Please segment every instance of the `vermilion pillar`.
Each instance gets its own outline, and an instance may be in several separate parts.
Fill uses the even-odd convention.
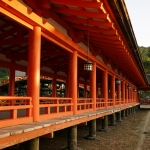
[[[128,84],[126,84],[126,102],[129,103],[129,89],[127,87]]]
[[[90,93],[91,97],[93,100],[93,110],[96,110],[96,64],[97,63],[93,62],[93,70],[90,75]]]
[[[84,98],[87,98],[87,83],[84,83]]]
[[[122,81],[122,94],[123,102],[125,105],[125,83],[126,82]]]
[[[102,84],[103,88],[103,94],[105,101],[105,106],[107,109],[108,105],[108,72],[106,69],[103,73],[103,86]]]
[[[30,30],[29,35],[29,39],[28,46],[29,44],[28,51],[28,79],[27,84],[28,86],[27,91],[27,95],[31,97],[32,97],[33,111],[33,121],[39,121],[39,104],[40,86],[40,61],[41,43],[41,28],[37,26],[35,26],[34,25],[33,30]]]
[[[117,91],[118,95],[119,105],[121,104],[121,85],[119,83],[117,86]]]
[[[69,74],[66,81],[66,88],[65,86],[66,93],[66,97],[69,97]]]
[[[14,96],[15,88],[15,61],[13,60],[11,60],[11,64],[12,64],[10,69],[9,72],[9,84],[8,95],[10,96]]]
[[[70,77],[69,81],[70,80],[69,86],[70,90],[69,88],[70,95],[73,100],[73,112],[75,116],[77,113],[77,87],[78,89],[77,83],[78,85],[77,80],[77,51],[74,51],[72,55],[71,54],[69,58],[70,60],[69,59],[70,65],[69,63],[70,67],[69,65],[70,70],[69,68],[70,74],[69,72]]]
[[[53,86],[52,92],[52,96],[55,97],[56,97],[56,87],[57,81],[55,77],[54,76],[52,83],[52,88]]]
[[[111,79],[111,91],[113,103],[113,106],[115,106],[115,75],[113,75]]]

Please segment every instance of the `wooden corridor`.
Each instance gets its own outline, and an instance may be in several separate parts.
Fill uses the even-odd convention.
[[[132,103],[134,104],[129,104],[112,108],[104,109],[91,112],[84,113],[77,115],[69,115],[65,117],[63,117],[52,119],[36,122],[27,123],[19,125],[9,127],[1,128],[0,131],[0,147],[1,149],[6,147],[7,144],[7,147],[26,141],[28,135],[28,140],[33,138],[38,137],[49,134],[49,135],[58,130],[60,130],[74,125],[79,124],[90,121],[91,120],[101,118],[108,115],[130,108],[134,107],[139,105],[139,103]]]
[[[97,118],[106,117],[111,114],[132,108],[139,105],[139,95],[138,91],[139,87],[148,87],[148,81],[141,59],[137,43],[124,0],[33,0],[0,0],[0,67],[9,68],[9,78],[3,85],[7,82],[8,86],[8,91],[4,96],[0,96],[0,149],[25,141],[29,141],[33,142],[35,137],[37,143],[40,136],[65,128],[70,127],[70,149],[76,150],[77,146],[76,132],[78,124],[89,121],[92,133],[88,133],[93,139],[95,136],[95,122]],[[26,93],[23,95],[16,94],[18,89],[15,78],[15,70],[26,72],[27,76],[22,78],[24,85],[20,85],[20,88],[26,89]],[[61,97],[57,95],[57,81],[65,82],[65,94]],[[42,88],[50,91],[47,95],[42,96],[40,92]],[[39,82],[42,77],[50,81],[47,84]],[[82,83],[83,95],[81,98],[79,88]],[[34,148],[29,147],[29,150],[38,150],[38,147]],[[88,63],[89,67],[85,67]]]

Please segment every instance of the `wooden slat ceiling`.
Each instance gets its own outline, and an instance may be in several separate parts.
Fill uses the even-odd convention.
[[[89,31],[89,36],[90,50],[92,54],[107,58],[111,64],[115,66],[118,65],[119,69],[127,75],[125,76],[129,78],[133,81],[138,85],[143,84],[143,80],[141,74],[137,65],[130,54],[130,50],[123,40],[115,26],[114,22],[111,21],[111,16],[105,9],[105,8],[100,0],[44,0],[40,1],[36,0],[23,0],[26,4],[32,8],[35,13],[41,15],[45,18],[50,18],[50,17],[67,30],[68,36],[70,36],[74,42],[78,43],[83,42],[86,46],[87,42],[88,35],[87,28]],[[0,16],[0,47],[1,45],[0,52],[10,58],[13,56],[17,60],[23,59],[27,61],[27,44],[28,30],[6,18],[4,16]],[[52,43],[48,42],[44,39],[42,39],[42,51],[41,55],[42,59],[41,62],[41,66],[44,66],[52,68],[52,70],[68,70],[68,53]],[[79,63],[83,64],[83,61],[79,59]],[[86,24],[88,19],[88,25]],[[81,64],[79,68],[81,68]]]

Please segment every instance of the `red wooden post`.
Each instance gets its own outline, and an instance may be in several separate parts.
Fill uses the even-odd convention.
[[[13,60],[11,60],[12,65],[9,71],[9,84],[8,95],[10,96],[14,96],[15,92],[15,61]],[[14,100],[11,100],[10,103],[10,105],[14,105]]]
[[[84,98],[87,98],[87,83],[84,83]]]
[[[27,85],[28,83],[27,95],[31,97],[32,97],[33,111],[33,121],[39,121],[39,103],[40,85],[40,63],[41,45],[41,28],[37,26],[36,26],[32,29],[34,30],[30,30],[29,35],[29,40],[28,45],[29,43],[28,52],[28,78]]]
[[[73,100],[73,112],[75,116],[77,113],[77,86],[78,88],[77,83],[77,70],[78,72],[77,67],[77,51],[74,51],[72,55],[71,54],[69,58],[70,60],[70,65],[69,63],[70,67],[69,65],[70,70],[69,68],[70,74],[69,72],[70,79],[69,79],[70,81],[69,86],[69,90],[70,94],[69,94]]]
[[[123,102],[125,105],[125,83],[126,82],[122,81],[122,94]]]
[[[93,62],[93,70],[90,75],[90,94],[93,101],[93,110],[96,110],[96,62]]]
[[[111,79],[111,91],[113,103],[113,106],[115,106],[115,75],[113,75]]]
[[[119,105],[121,105],[121,85],[119,83],[117,86],[117,91],[118,95]]]
[[[103,85],[102,83],[103,89],[103,94],[105,102],[105,106],[107,109],[108,105],[108,72],[106,69],[103,73]]]
[[[56,93],[57,91],[56,87],[57,81],[55,77],[54,76],[52,83],[52,96],[55,97],[56,97]]]

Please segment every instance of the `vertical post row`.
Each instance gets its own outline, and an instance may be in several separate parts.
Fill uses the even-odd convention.
[[[122,85],[122,94],[123,102],[125,105],[125,82],[123,80]]]
[[[115,108],[115,75],[113,75],[111,79],[112,79],[111,82],[111,92],[112,90],[111,94],[112,92],[113,105]]]
[[[70,61],[69,66],[70,64],[69,69],[70,72],[69,75],[70,76],[69,79],[70,77],[69,82],[72,83],[68,85],[70,86],[69,88],[70,96],[73,100],[73,114],[76,115],[77,113],[77,69],[78,71],[77,67],[78,69],[77,62],[77,51],[73,51],[73,54],[70,55],[69,60]]]
[[[41,46],[41,27],[35,26],[32,28],[34,29],[29,31],[28,51],[28,78],[27,85],[28,83],[27,95],[31,97],[32,97],[33,111],[33,121],[39,121],[39,103],[40,85],[40,64]]]
[[[103,94],[105,101],[105,106],[107,109],[108,105],[108,72],[106,69],[103,73],[103,86],[102,84],[103,88]]]
[[[96,64],[97,63],[93,62],[93,72],[91,72],[90,77],[90,94],[93,101],[93,110],[96,110]]]

